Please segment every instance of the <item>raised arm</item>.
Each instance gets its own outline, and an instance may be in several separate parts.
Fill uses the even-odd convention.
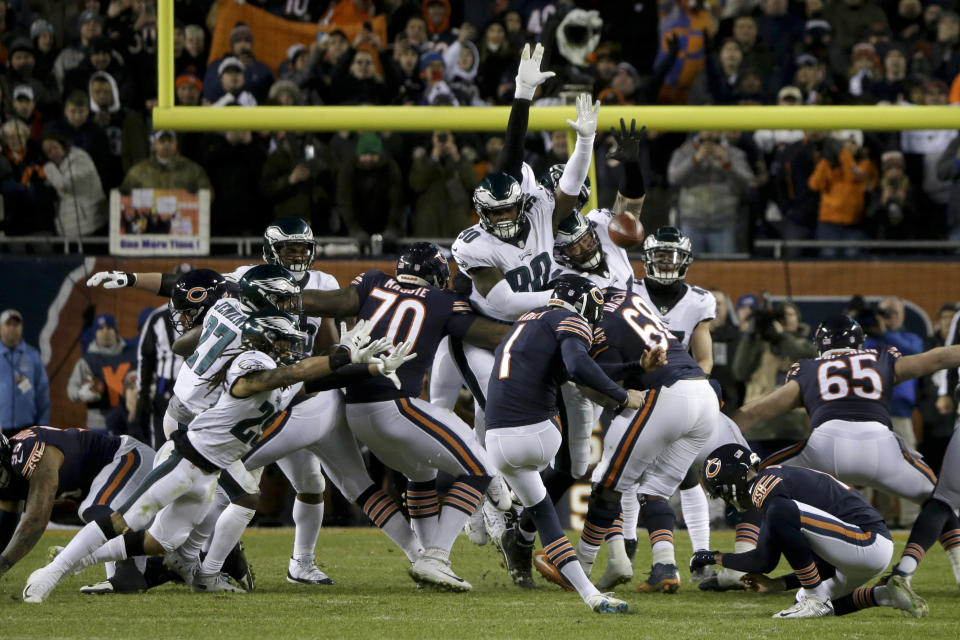
[[[360,299],[356,288],[352,286],[347,286],[337,290],[329,291],[306,290],[302,292],[302,303],[304,313],[311,316],[334,318],[344,318],[356,315],[360,309]]]
[[[135,273],[116,270],[96,272],[86,281],[87,287],[94,287],[101,286],[106,289],[114,289],[126,287],[133,287],[144,290],[157,295],[168,297],[172,296],[172,289],[179,276],[171,274],[151,272],[143,273]]]
[[[555,200],[553,214],[553,227],[555,231],[560,222],[569,216],[571,211],[575,209],[580,190],[587,176],[592,158],[594,141],[600,102],[593,103],[589,94],[583,93],[577,97],[576,106],[577,117],[576,121],[567,120],[567,124],[577,132],[577,141],[567,161],[555,192]]]
[[[28,494],[25,510],[15,530],[12,538],[0,556],[0,575],[6,572],[18,561],[28,554],[40,539],[44,532],[49,521],[59,482],[59,471],[64,459],[62,452],[51,446],[47,446],[40,461],[30,477]]]
[[[898,384],[903,381],[931,374],[937,371],[954,368],[960,366],[960,344],[946,347],[940,347],[915,355],[901,357],[895,364],[895,383]]]
[[[529,109],[537,87],[555,74],[551,72],[541,72],[540,67],[544,51],[543,44],[537,43],[531,56],[530,45],[526,44],[522,52],[516,79],[515,97],[512,105],[503,147],[498,162],[498,171],[509,174],[519,182],[522,182],[523,143],[526,135],[529,115]]]
[[[546,305],[552,295],[552,291],[530,292],[516,292],[511,289],[501,270],[495,267],[476,267],[468,271],[475,288],[503,318],[514,319],[534,308]]]
[[[608,152],[607,158],[619,161],[625,170],[619,186],[613,209],[618,214],[624,212],[628,213],[636,219],[640,218],[643,204],[645,200],[645,186],[639,160],[640,156],[640,145],[646,141],[645,126],[639,131],[635,131],[636,119],[631,120],[629,132],[624,121],[621,117],[619,133],[613,126],[609,129],[616,142],[616,149]]]
[[[799,384],[794,380],[790,380],[785,384],[769,394],[761,398],[747,404],[735,411],[731,417],[737,424],[745,434],[757,423],[779,416],[796,407],[800,406],[801,396]]]

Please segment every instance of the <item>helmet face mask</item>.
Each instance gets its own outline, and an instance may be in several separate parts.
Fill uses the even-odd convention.
[[[563,221],[557,230],[554,255],[561,264],[583,271],[590,271],[600,266],[603,261],[603,254],[599,237],[592,222],[579,214],[575,212],[568,219]]]
[[[643,261],[646,273],[646,277],[660,284],[670,285],[684,280],[687,269],[693,261],[692,245],[688,237],[674,227],[661,227],[656,233],[647,237],[643,244]]]
[[[175,330],[181,334],[189,330],[198,324],[207,312],[227,291],[226,279],[217,272],[207,269],[196,269],[180,276],[174,285],[168,307]]]
[[[440,247],[432,242],[417,242],[405,247],[398,260],[396,268],[396,280],[401,283],[417,286],[430,286],[443,289],[447,287],[450,276],[449,264]]]
[[[315,258],[316,246],[312,230],[307,222],[300,218],[292,217],[281,217],[273,221],[264,232],[263,241],[263,259],[268,264],[282,266],[295,273],[303,273],[310,269]]]
[[[294,276],[290,271],[283,267],[275,265],[259,265],[247,271],[239,281],[240,289],[240,303],[248,312],[270,307],[299,316],[302,311],[301,289]]]
[[[277,309],[265,308],[251,314],[244,325],[241,340],[244,349],[260,351],[267,354],[282,366],[296,363],[305,357],[306,345],[306,336],[298,329],[294,317]]]
[[[483,230],[506,242],[513,241],[522,234],[526,226],[526,216],[523,210],[525,202],[520,185],[512,176],[500,173],[486,176],[475,189],[473,195],[473,205],[480,219],[480,225]]]
[[[172,300],[167,303],[169,309],[173,326],[176,332],[181,335],[196,326],[198,319],[202,317],[201,309],[176,309]]]

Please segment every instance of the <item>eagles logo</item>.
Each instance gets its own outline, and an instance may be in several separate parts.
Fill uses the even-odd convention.
[[[708,478],[712,478],[716,476],[719,472],[721,468],[721,462],[719,458],[712,458],[707,460],[705,464],[705,476]]]
[[[206,299],[208,292],[206,288],[202,287],[194,287],[187,291],[186,296],[189,301],[195,303],[199,303]]]

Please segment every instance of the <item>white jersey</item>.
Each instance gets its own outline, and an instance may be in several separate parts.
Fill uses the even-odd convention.
[[[561,265],[562,273],[579,275],[589,279],[602,289],[612,287],[630,292],[633,291],[635,278],[633,268],[626,251],[614,244],[609,235],[609,225],[615,213],[608,209],[593,209],[585,216],[593,225],[597,233],[603,254],[603,262],[597,270],[585,272]]]
[[[525,238],[514,243],[505,242],[484,230],[477,224],[461,232],[452,246],[452,252],[460,271],[468,276],[471,268],[494,267],[502,272],[511,290],[519,292],[544,291],[558,268],[553,259],[554,232],[553,223],[554,196],[532,178],[532,170],[524,163],[524,178],[522,188],[527,198],[524,208],[529,225],[529,232]],[[516,319],[503,317],[492,309],[484,297],[474,288],[470,296],[470,302],[478,312],[489,317],[507,321]]]
[[[188,437],[191,443],[202,456],[222,469],[230,466],[248,452],[266,427],[283,411],[301,387],[302,383],[280,389],[259,392],[245,398],[236,398],[229,391],[238,379],[254,371],[274,369],[278,366],[268,355],[258,351],[244,351],[233,359],[226,374],[226,378],[219,390],[219,397],[214,405],[194,418],[188,426]]]
[[[323,291],[338,290],[340,286],[336,278],[332,275],[319,270],[309,270],[299,281],[302,290],[314,290]],[[307,316],[305,323],[301,322],[301,329],[307,336],[305,353],[310,356],[313,352],[315,339],[324,318]],[[240,267],[228,274],[224,274],[224,278],[237,283],[244,274],[256,265],[245,265]]]
[[[231,298],[221,298],[208,311],[204,317],[200,339],[192,355],[185,360],[178,374],[174,389],[175,396],[184,407],[195,415],[213,406],[217,402],[221,389],[209,389],[206,381],[220,370],[229,357],[223,355],[228,352],[234,352],[240,348],[242,328],[247,316],[242,310],[238,300]]]
[[[651,298],[644,279],[639,279],[634,284],[634,292],[641,296],[658,314],[666,326],[682,343],[685,349],[689,350],[690,337],[698,324],[705,320],[711,320],[716,317],[716,301],[711,292],[685,283],[686,291],[679,301],[670,308],[658,306]]]

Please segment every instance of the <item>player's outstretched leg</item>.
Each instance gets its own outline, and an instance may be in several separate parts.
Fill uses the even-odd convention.
[[[698,482],[695,472],[692,468],[680,489],[681,507],[683,516],[690,538],[693,551],[710,549],[710,524],[709,505],[705,492]],[[700,583],[716,574],[716,569],[711,565],[696,570],[691,572],[691,582]],[[693,476],[692,481],[689,476]]]
[[[890,607],[900,610],[903,614],[918,618],[926,617],[929,613],[929,607],[923,599],[915,593],[902,575],[894,575],[888,580],[886,585],[870,587],[859,587],[852,593],[846,596],[834,599],[832,603],[835,615],[845,615],[869,608],[880,606]]]
[[[620,519],[621,494],[617,491],[595,483],[592,488],[586,519],[577,550],[577,554],[585,571],[589,576],[600,546],[608,532],[615,527],[615,522]],[[622,537],[616,537],[608,541],[609,559],[606,571],[597,582],[598,589],[607,589],[629,581],[633,576],[633,568],[624,550]]]
[[[389,537],[404,553],[411,564],[417,560],[423,553],[423,546],[411,526],[403,517],[399,507],[390,495],[385,491],[379,490],[371,483],[369,487],[360,494],[355,503],[360,506],[365,515]]]
[[[649,577],[637,587],[637,591],[643,593],[661,592],[670,594],[678,592],[681,582],[676,564],[673,537],[675,525],[675,513],[665,500],[646,496],[641,505],[641,513],[648,532],[652,548],[653,559]]]

